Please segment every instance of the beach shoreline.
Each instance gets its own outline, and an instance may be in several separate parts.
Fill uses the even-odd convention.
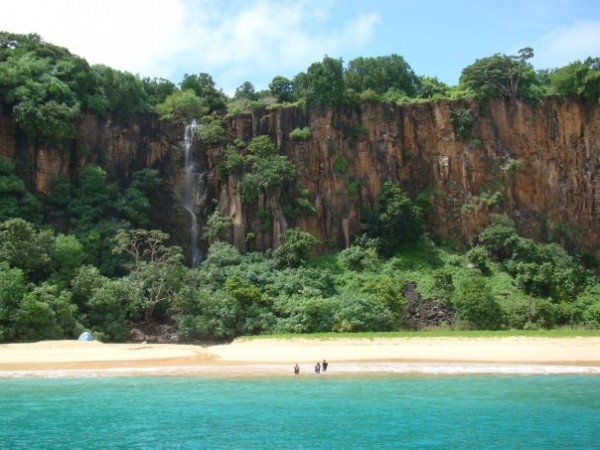
[[[540,373],[571,373],[600,374],[600,337],[539,338],[533,337],[467,338],[457,337],[411,337],[407,338],[349,338],[321,340],[307,339],[259,339],[237,340],[229,344],[205,346],[178,344],[130,343],[124,344],[105,344],[95,341],[45,341],[23,344],[0,344],[0,378],[39,377],[118,376],[210,376],[224,377],[289,375],[297,362],[301,368],[301,375],[313,374],[314,365],[325,358],[332,364],[327,375],[340,376],[405,374],[435,374]]]

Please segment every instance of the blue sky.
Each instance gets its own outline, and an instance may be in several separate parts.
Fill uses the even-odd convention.
[[[435,76],[448,84],[456,84],[462,69],[479,58],[498,53],[512,54],[527,46],[533,47],[535,56],[532,62],[536,69],[557,67],[588,56],[600,57],[600,0],[226,0],[1,0],[0,30],[24,33],[37,32],[47,41],[64,46],[93,63],[100,63],[145,76],[167,78],[178,84],[186,73],[210,72],[219,88],[230,94],[247,79],[258,89],[264,89],[276,74],[291,78],[325,55],[342,59],[346,63],[357,56],[402,55],[417,74]]]

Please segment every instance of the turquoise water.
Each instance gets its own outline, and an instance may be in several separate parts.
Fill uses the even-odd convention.
[[[539,449],[600,449],[600,376],[489,376],[342,378],[308,376],[299,378],[218,379],[161,377],[143,378],[0,379],[0,449],[75,449],[84,448],[163,449],[229,448],[252,449],[357,449],[427,448],[444,449],[505,449],[516,448]]]

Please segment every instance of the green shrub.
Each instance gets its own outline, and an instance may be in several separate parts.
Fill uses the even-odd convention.
[[[472,277],[462,280],[458,287],[457,292],[453,299],[453,305],[456,311],[458,319],[465,322],[470,328],[479,329],[496,329],[500,328],[504,321],[502,311],[500,306],[494,297],[488,284],[482,277]]]
[[[514,173],[518,170],[522,163],[522,159],[511,159],[506,162],[502,168],[504,170],[508,173]]]
[[[450,120],[454,128],[456,136],[460,139],[465,139],[468,137],[475,119],[473,112],[469,109],[462,108],[458,108],[450,112]]]
[[[359,271],[367,269],[373,270],[378,265],[378,256],[376,248],[367,248],[357,245],[353,245],[339,252],[337,256],[342,266],[350,270]]]
[[[360,101],[363,102],[380,102],[381,100],[381,96],[371,89],[366,89],[360,93]]]
[[[226,138],[226,133],[224,129],[218,121],[213,121],[208,124],[201,124],[195,129],[195,133],[198,138],[202,144],[207,145],[216,145],[220,144],[224,142]]]
[[[470,264],[477,268],[483,274],[489,273],[489,256],[487,251],[484,247],[480,246],[475,246],[467,252],[467,258]]]
[[[319,243],[318,239],[311,234],[300,230],[296,228],[292,228],[285,231],[280,237],[280,246],[273,252],[273,256],[277,262],[281,267],[297,267],[304,263],[312,255],[313,249]]]
[[[355,294],[338,299],[335,311],[333,331],[342,332],[379,331],[386,331],[393,330],[397,325],[395,314],[391,311],[383,300],[374,295],[363,294],[359,295]]]
[[[304,141],[308,140],[311,134],[311,131],[309,127],[306,127],[302,128],[296,128],[290,132],[290,139],[293,141]]]
[[[352,148],[355,146],[357,141],[367,136],[368,130],[363,126],[359,123],[353,123],[347,125],[345,129],[345,134],[348,140],[348,145]]]
[[[362,185],[361,179],[359,178],[351,178],[348,180],[347,191],[347,192],[350,198],[354,200],[358,200],[360,198],[360,194]]]
[[[343,156],[339,156],[334,162],[333,169],[335,173],[342,176],[346,174],[349,164],[349,162],[347,158]]]

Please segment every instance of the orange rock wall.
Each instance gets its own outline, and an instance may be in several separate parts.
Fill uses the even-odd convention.
[[[494,213],[508,213],[525,235],[540,238],[552,231],[565,245],[574,245],[600,256],[600,108],[565,99],[549,98],[539,104],[492,102],[484,106],[460,101],[405,105],[369,104],[305,111],[293,108],[270,111],[259,109],[223,121],[231,140],[237,137],[249,141],[256,135],[268,134],[297,167],[302,185],[308,188],[316,213],[301,216],[293,220],[285,217],[277,197],[259,198],[259,205],[244,205],[241,200],[241,187],[238,179],[219,180],[217,169],[223,147],[194,149],[204,171],[199,180],[203,189],[195,204],[201,220],[205,220],[216,204],[221,213],[232,219],[231,241],[239,248],[263,250],[277,247],[279,234],[288,227],[297,226],[316,235],[327,247],[344,247],[360,232],[361,212],[374,207],[381,184],[388,180],[398,183],[412,196],[427,189],[432,206],[428,221],[429,230],[444,240],[457,243],[472,242]],[[56,173],[76,179],[83,164],[98,164],[105,168],[110,179],[126,185],[132,172],[148,166],[159,169],[164,182],[153,216],[154,225],[169,230],[185,247],[187,218],[177,207],[178,186],[182,183],[181,126],[168,126],[151,117],[143,117],[128,127],[112,125],[109,120],[83,114],[75,141],[58,146],[34,145],[18,132],[13,122],[0,114],[0,155],[13,159],[32,189],[43,195],[48,191]],[[451,111],[457,108],[469,108],[477,115],[468,140],[458,138],[450,121]],[[289,134],[294,128],[310,127],[312,136],[306,141],[290,141]],[[257,210],[269,211],[270,218],[268,230],[258,219]]]
[[[600,109],[565,99],[550,99],[539,104],[492,102],[483,106],[462,102],[441,102],[400,106],[376,104],[311,111],[306,114],[296,108],[267,112],[259,110],[231,119],[228,128],[232,136],[248,140],[257,135],[268,133],[299,170],[301,184],[308,188],[317,213],[297,218],[296,225],[316,235],[322,242],[340,247],[347,245],[352,237],[360,232],[361,210],[374,207],[381,184],[388,180],[398,182],[411,196],[428,189],[433,207],[429,219],[430,230],[442,239],[457,243],[473,241],[494,213],[506,213],[515,220],[521,232],[540,239],[550,229],[563,231],[553,235],[567,245],[576,245],[600,256]],[[219,196],[221,210],[227,213],[235,202],[236,243],[243,248],[243,234],[248,231],[240,217],[239,189],[231,190],[231,185],[224,185]],[[472,108],[476,117],[468,140],[457,138],[449,114],[456,108]],[[290,141],[289,134],[293,129],[309,126],[312,133],[307,141]],[[272,234],[290,224],[283,224],[279,212],[274,211]],[[345,160],[347,167],[343,173],[336,169],[336,160]],[[274,243],[268,239],[258,247],[269,247]],[[358,183],[360,187],[356,196],[354,189]]]

